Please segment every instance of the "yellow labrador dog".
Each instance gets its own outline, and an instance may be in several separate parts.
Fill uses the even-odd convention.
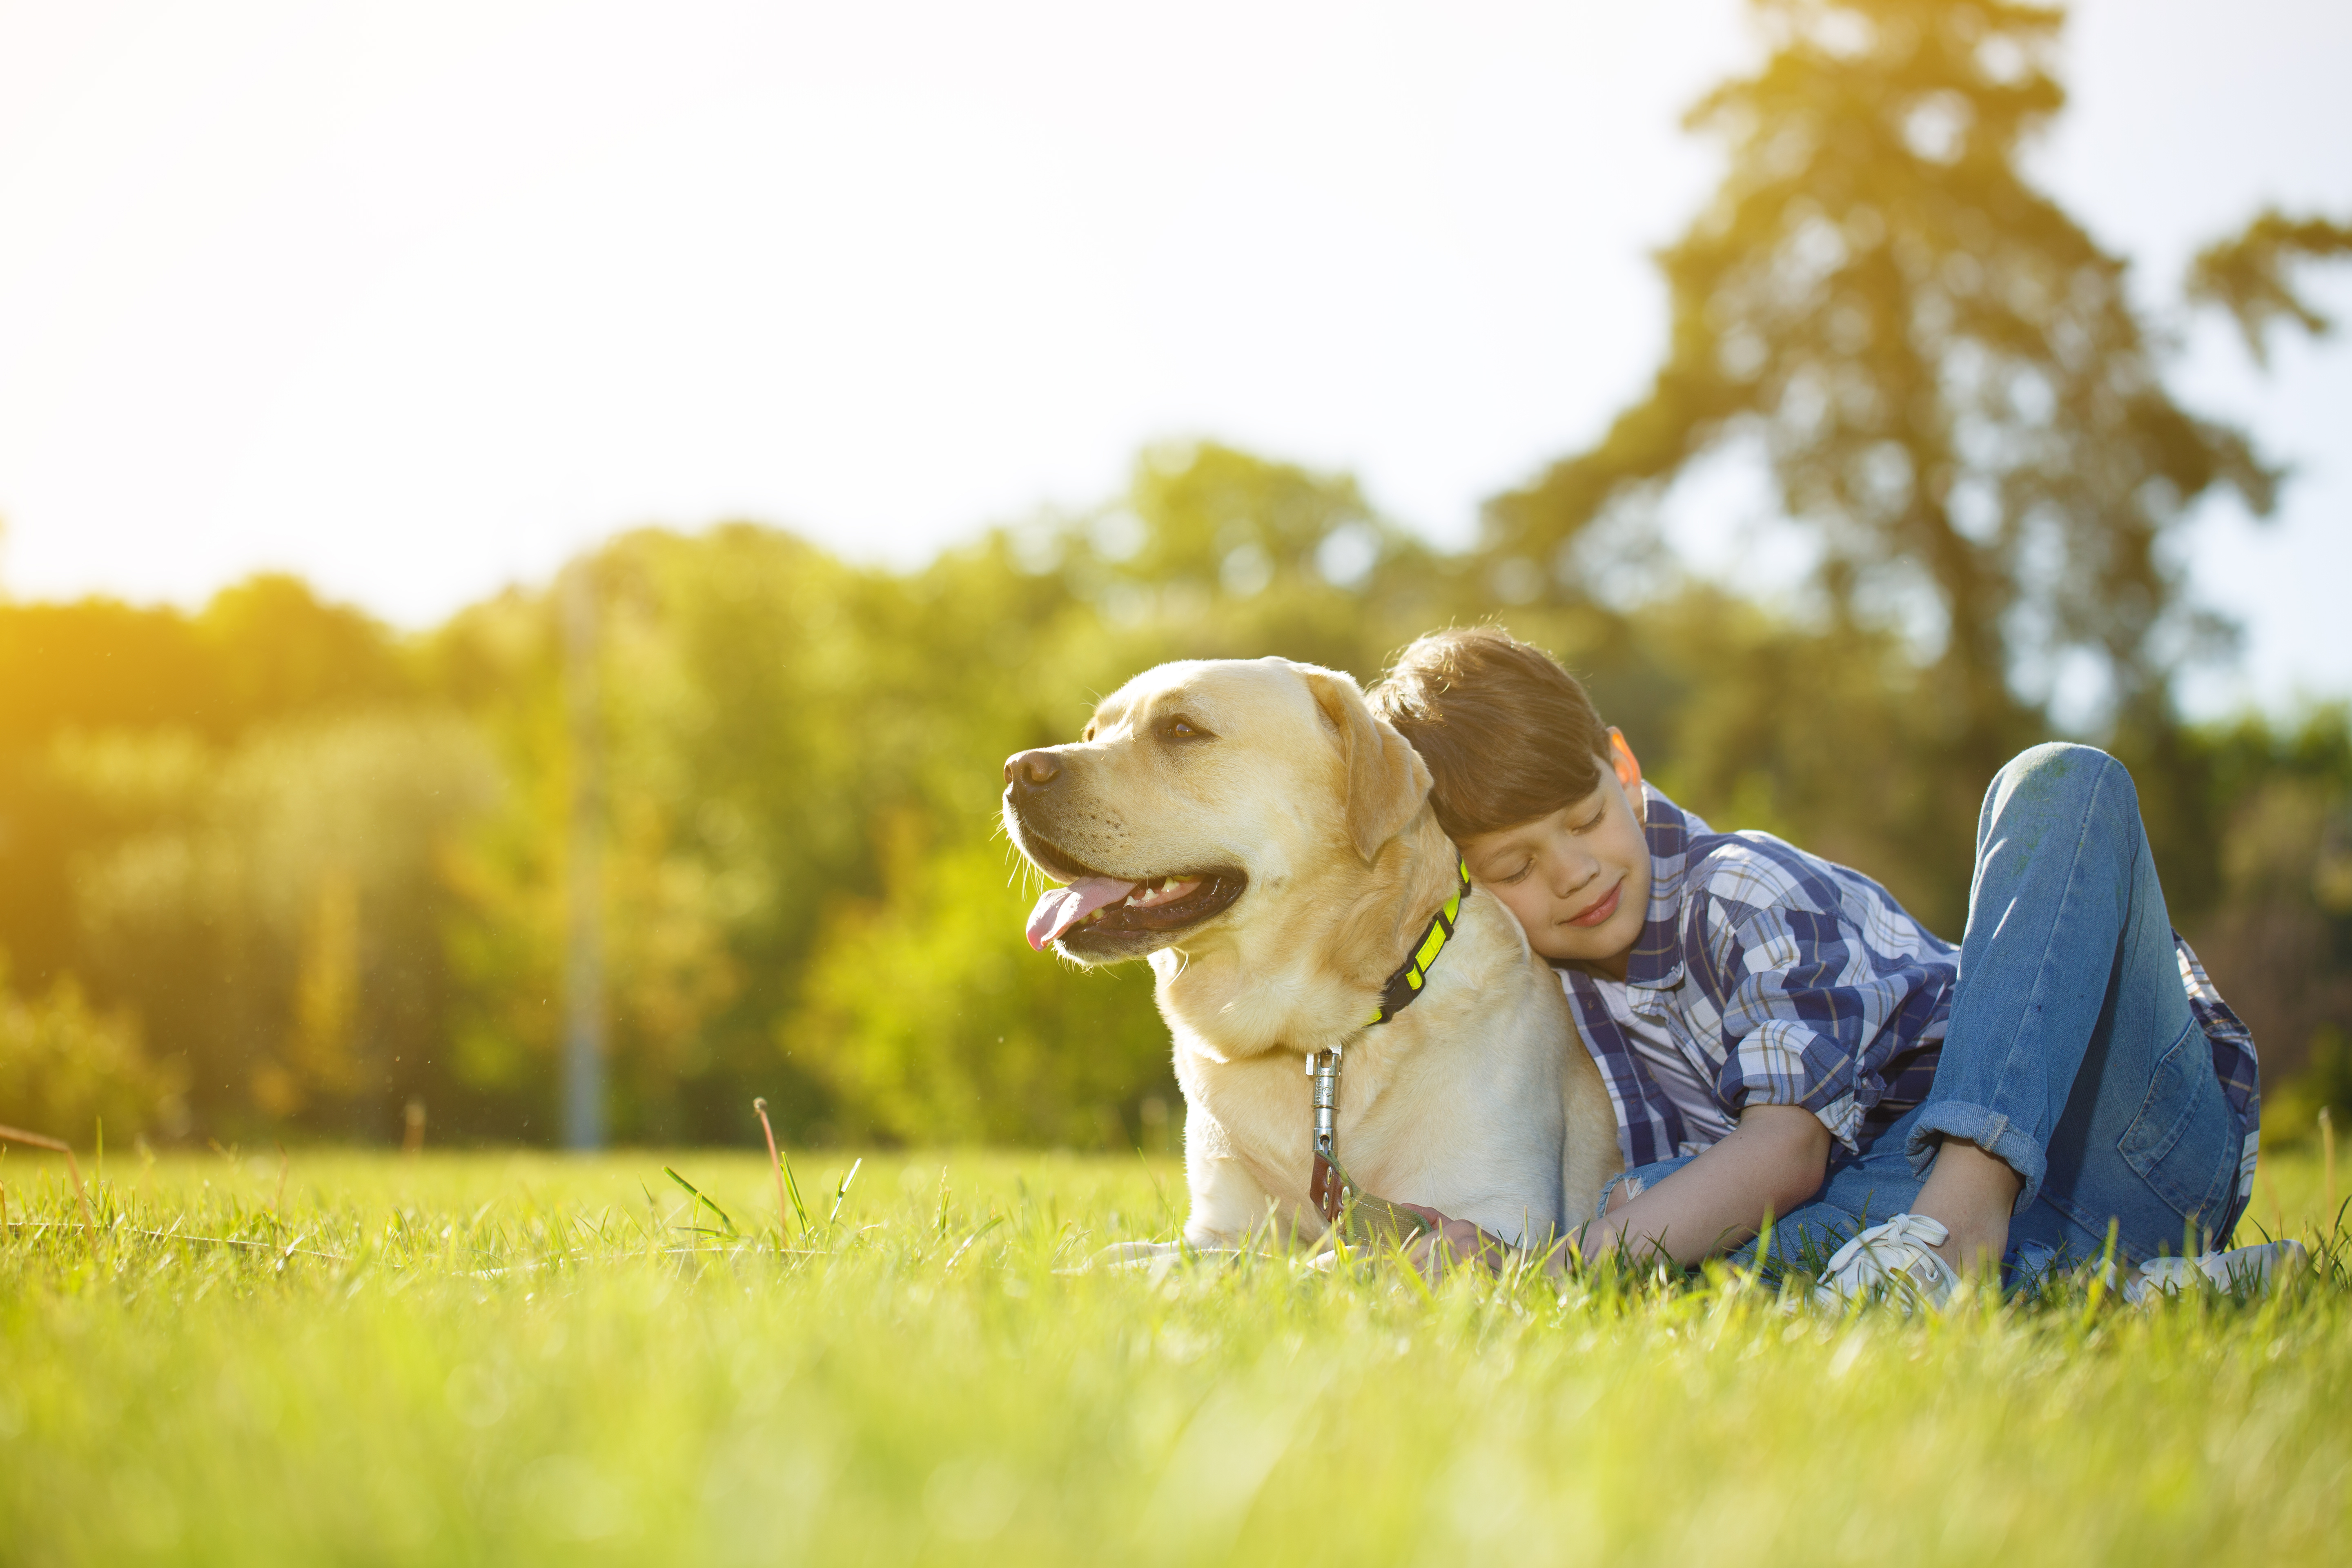
[[[1100,704],[1079,742],[1021,752],[1007,761],[1003,817],[1020,851],[1055,882],[1032,915],[1030,942],[1090,965],[1149,955],[1186,1100],[1187,1244],[1227,1247],[1270,1221],[1284,1237],[1312,1238],[1327,1227],[1314,1193],[1312,1055],[1337,1047],[1336,1161],[1359,1194],[1433,1206],[1526,1246],[1588,1215],[1619,1161],[1614,1119],[1597,1069],[1575,1033],[1560,986],[1499,900],[1469,890],[1407,1005],[1371,1026],[1389,988],[1458,890],[1458,857],[1429,809],[1427,768],[1395,729],[1373,716],[1350,676],[1278,658],[1168,664],[1139,675]]]

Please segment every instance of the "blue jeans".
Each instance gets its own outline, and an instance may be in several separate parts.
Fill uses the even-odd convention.
[[[1997,773],[1980,812],[1969,911],[1946,1037],[1930,1094],[1858,1155],[1837,1159],[1812,1199],[1775,1224],[1773,1252],[1784,1263],[1818,1259],[1864,1226],[1911,1208],[1945,1137],[1976,1142],[2021,1176],[2006,1261],[2011,1278],[2099,1256],[2113,1220],[2121,1261],[2202,1247],[2225,1235],[2242,1205],[2236,1188],[2242,1132],[2214,1074],[2210,1048],[2187,1004],[2169,921],[2126,769],[2087,746],[2051,743],[2025,751]],[[1687,1156],[1627,1173],[1645,1186],[1682,1167]]]

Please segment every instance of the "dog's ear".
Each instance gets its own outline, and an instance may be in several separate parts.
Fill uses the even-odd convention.
[[[1347,816],[1351,837],[1360,856],[1369,862],[1413,819],[1432,785],[1426,763],[1392,725],[1373,716],[1356,680],[1343,673],[1304,666],[1300,670],[1324,718],[1334,727],[1345,763],[1348,785]]]

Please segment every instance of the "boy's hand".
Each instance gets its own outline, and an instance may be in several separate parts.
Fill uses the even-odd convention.
[[[1431,1207],[1402,1203],[1398,1206],[1423,1218],[1433,1227],[1409,1242],[1404,1254],[1406,1260],[1425,1278],[1433,1279],[1445,1269],[1469,1263],[1483,1264],[1489,1271],[1498,1273],[1516,1254],[1509,1245],[1466,1220],[1452,1218]]]

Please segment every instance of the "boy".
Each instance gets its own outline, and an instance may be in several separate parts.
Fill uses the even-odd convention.
[[[1780,1258],[1837,1248],[1820,1292],[1834,1300],[1885,1287],[1940,1304],[1967,1273],[1999,1260],[2020,1271],[2099,1257],[2113,1220],[2126,1262],[2229,1237],[2249,1196],[2260,1108],[2253,1042],[2169,926],[2126,771],[2090,747],[2046,744],[2021,754],[1996,775],[1980,816],[1968,929],[1958,950],[1928,932],[1873,880],[1760,833],[1717,834],[1646,784],[1622,735],[1603,726],[1578,682],[1547,655],[1495,627],[1434,633],[1414,643],[1370,697],[1429,763],[1434,809],[1481,887],[1514,910],[1535,950],[1555,966],[1616,1106],[1626,1165],[1570,1248],[1655,1247],[1685,1264],[1747,1243],[1773,1214]],[[1494,1245],[1465,1223],[1437,1215],[1441,1245],[1465,1255]]]

